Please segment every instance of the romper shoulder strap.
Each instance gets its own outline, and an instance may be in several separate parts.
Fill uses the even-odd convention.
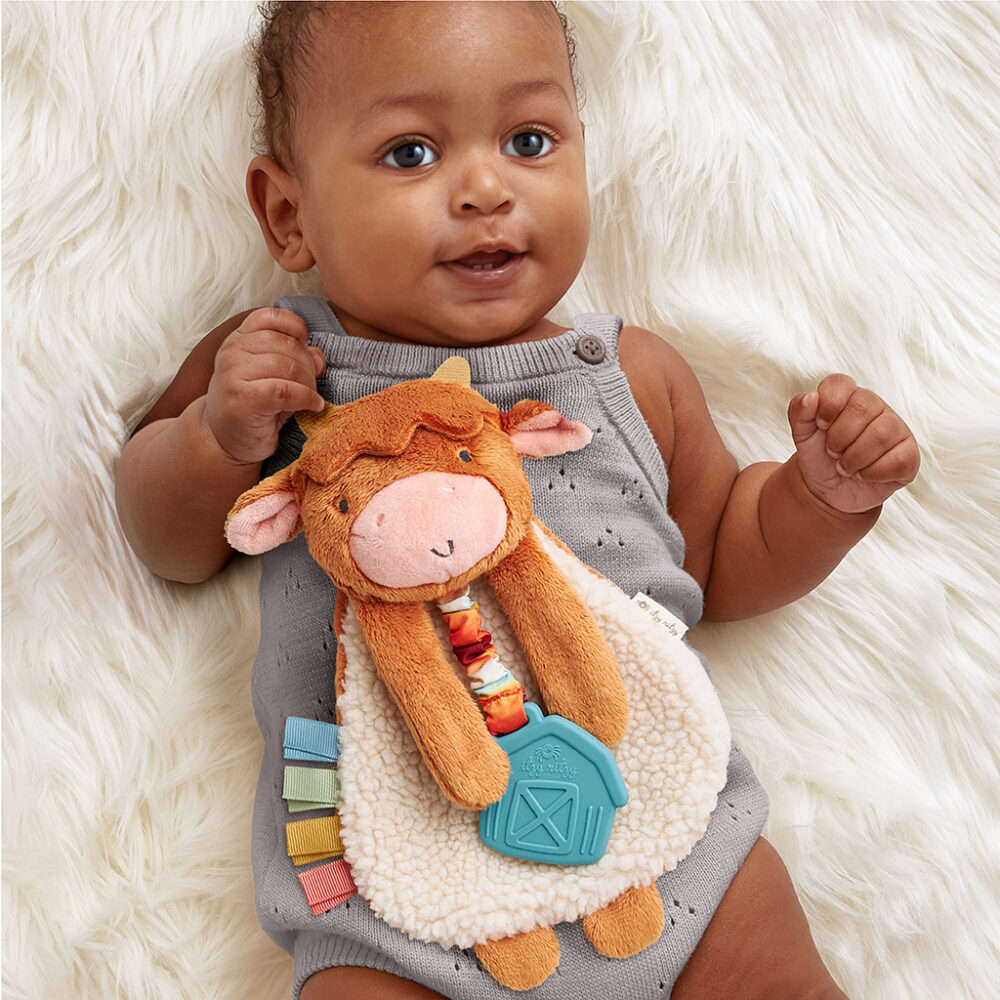
[[[274,302],[275,307],[288,310],[294,312],[304,320],[310,333],[319,332],[327,332],[342,335],[343,332],[331,309],[321,297],[304,295],[290,295],[277,298]]]
[[[616,314],[585,313],[578,316],[574,319],[574,329],[580,336],[576,346],[576,353],[587,361],[586,353],[588,345],[581,342],[587,337],[596,337],[602,344],[605,352],[604,356],[617,361],[619,335],[624,323],[622,317]]]

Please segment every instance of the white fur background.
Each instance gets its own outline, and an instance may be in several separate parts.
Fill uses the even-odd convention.
[[[773,797],[768,834],[789,864],[822,952],[853,1000],[995,997],[1000,977],[1000,804],[997,517],[1000,494],[1000,7],[991,4],[743,5],[570,3],[580,36],[595,224],[591,258],[561,313],[610,309],[669,335],[697,370],[727,442],[740,461],[787,456],[786,400],[830,371],[845,370],[886,396],[909,420],[923,445],[923,473],[826,584],[791,608],[746,623],[698,629],[734,729]],[[3,823],[5,997],[262,999],[287,996],[291,964],[256,928],[249,871],[249,818],[259,747],[247,686],[256,639],[255,565],[244,560],[207,585],[191,588],[154,580],[122,543],[112,503],[113,470],[123,439],[202,333],[228,315],[290,288],[267,256],[241,191],[249,147],[246,70],[241,55],[250,4],[41,5],[7,2],[3,9],[4,520]]]

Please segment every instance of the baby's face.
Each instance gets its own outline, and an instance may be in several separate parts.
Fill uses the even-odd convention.
[[[329,297],[349,334],[450,346],[484,344],[543,336],[549,328],[542,319],[570,286],[583,261],[590,229],[583,138],[562,28],[555,15],[523,3],[457,3],[390,4],[372,20],[322,25],[311,56],[308,83],[292,140],[301,192],[297,218]]]

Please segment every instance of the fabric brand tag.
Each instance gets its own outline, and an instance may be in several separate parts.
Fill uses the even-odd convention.
[[[650,616],[655,622],[663,627],[676,639],[682,639],[688,630],[686,624],[672,613],[647,595],[640,592],[633,597],[633,602]]]

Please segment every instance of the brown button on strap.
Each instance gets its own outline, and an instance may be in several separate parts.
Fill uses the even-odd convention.
[[[597,364],[604,360],[607,352],[605,344],[600,338],[588,333],[578,338],[573,352],[587,364]]]

